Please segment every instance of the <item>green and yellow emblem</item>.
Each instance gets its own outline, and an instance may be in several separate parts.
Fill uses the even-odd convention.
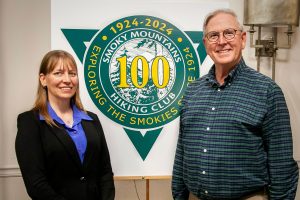
[[[138,15],[122,18],[110,24],[100,31],[91,30],[84,36],[83,32],[77,31],[79,37],[84,38],[90,38],[90,42],[81,60],[84,66],[85,85],[92,100],[97,107],[102,113],[115,122],[123,126],[126,132],[141,156],[144,160],[162,129],[164,125],[179,117],[179,105],[185,89],[189,82],[193,81],[199,77],[199,49],[197,54],[191,41],[195,42],[195,37],[196,32],[188,32],[189,37],[172,24],[162,19],[151,16]],[[62,29],[65,35],[74,49],[79,49],[75,52],[79,57],[83,55],[82,44],[74,42],[76,40],[70,29]],[[139,129],[149,129],[144,136],[140,134]],[[201,34],[199,33],[197,41],[201,41]]]

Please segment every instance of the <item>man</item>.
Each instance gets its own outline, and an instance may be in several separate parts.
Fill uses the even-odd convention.
[[[174,199],[179,200],[195,199],[208,200],[237,199],[246,200],[294,200],[296,191],[298,179],[298,167],[293,158],[292,136],[288,111],[282,90],[271,79],[257,72],[246,65],[242,57],[242,52],[246,43],[246,34],[233,11],[223,9],[214,11],[207,16],[203,27],[204,35],[203,40],[207,53],[215,63],[208,74],[190,84],[182,101],[182,106],[180,116],[180,131],[173,170],[172,191]]]

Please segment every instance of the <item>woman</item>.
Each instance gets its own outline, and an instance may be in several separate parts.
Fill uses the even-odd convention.
[[[79,97],[79,82],[77,72],[77,67],[74,58],[67,52],[60,50],[55,50],[47,53],[42,60],[39,73],[39,84],[35,104],[32,110],[23,113],[18,116],[17,124],[18,128],[15,145],[17,158],[28,194],[34,200],[110,200],[114,199],[115,191],[112,171],[108,149],[100,122],[97,116],[93,113],[84,111],[82,104]]]

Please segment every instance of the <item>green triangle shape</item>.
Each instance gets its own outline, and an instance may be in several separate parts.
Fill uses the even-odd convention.
[[[199,56],[200,60],[200,64],[202,64],[207,55],[202,38],[203,38],[203,32],[201,31],[185,31],[185,32],[195,44],[199,44],[197,48],[197,52]]]
[[[79,59],[81,62],[82,64],[83,62],[84,54],[87,48],[84,42],[89,42],[98,31],[99,30],[91,29],[61,29],[61,30],[71,46]]]
[[[144,136],[142,135],[140,131],[132,130],[124,128],[125,131],[142,159],[145,160],[153,145],[161,132],[162,128],[157,129],[153,130],[147,131]]]

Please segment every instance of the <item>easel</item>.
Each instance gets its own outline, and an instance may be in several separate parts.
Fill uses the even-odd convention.
[[[166,180],[171,179],[171,176],[116,176],[115,175],[114,180],[119,180],[117,181],[122,180],[146,180],[146,200],[150,200],[150,180]]]

